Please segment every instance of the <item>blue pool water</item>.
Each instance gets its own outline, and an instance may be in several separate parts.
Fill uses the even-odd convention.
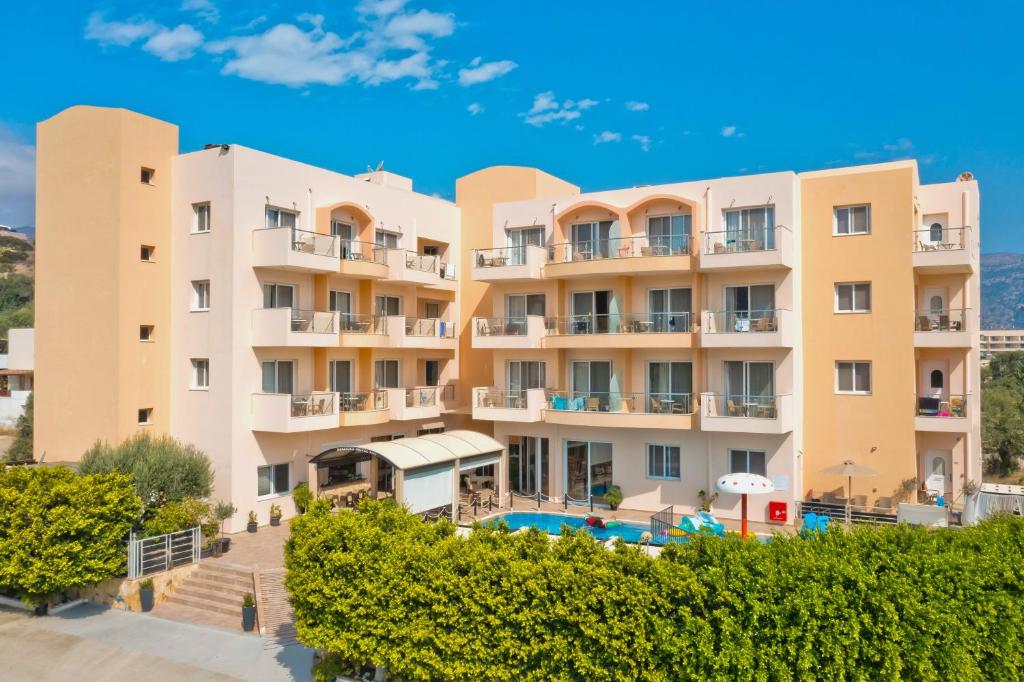
[[[527,512],[512,512],[497,516],[487,521],[488,525],[504,521],[512,531],[528,527],[534,527],[548,534],[559,535],[563,525],[575,529],[584,528],[598,540],[607,540],[617,536],[628,543],[639,543],[642,533],[649,530],[649,525],[640,523],[626,522],[619,526],[603,529],[590,527],[585,522],[584,517],[549,513]],[[667,542],[685,541],[685,538],[663,537],[654,537],[652,544],[663,544]]]

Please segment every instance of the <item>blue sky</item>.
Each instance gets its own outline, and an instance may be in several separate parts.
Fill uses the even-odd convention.
[[[211,142],[235,142],[351,174],[383,160],[387,169],[413,177],[418,190],[452,198],[455,178],[489,164],[537,165],[588,190],[787,169],[798,170],[917,157],[924,183],[953,180],[964,169],[976,173],[982,190],[983,251],[1024,251],[1017,236],[1024,184],[1024,57],[1018,34],[1024,11],[1019,3],[885,2],[604,2],[533,0],[445,3],[395,0],[258,2],[195,0],[80,2],[54,0],[44,3],[5,3],[0,11],[3,87],[0,108],[0,223],[31,224],[34,123],[76,103],[126,107],[179,124],[183,151]]]

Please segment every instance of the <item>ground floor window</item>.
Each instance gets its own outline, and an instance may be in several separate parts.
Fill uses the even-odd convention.
[[[672,479],[677,480],[681,478],[680,467],[680,446],[654,444],[647,444],[647,478],[656,479]]]
[[[290,467],[288,463],[272,465],[258,467],[258,495],[260,497],[287,493],[290,489]]]
[[[730,473],[751,473],[766,476],[766,452],[754,450],[729,449],[730,467]]]
[[[607,443],[568,440],[566,446],[566,494],[574,501],[593,501],[597,503],[604,503],[604,497],[612,483],[612,443]]]

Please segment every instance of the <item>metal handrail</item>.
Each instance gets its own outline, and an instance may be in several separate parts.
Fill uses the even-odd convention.
[[[528,325],[528,317],[541,317],[539,316],[522,316],[520,317],[500,317],[494,318],[478,317],[473,319],[474,332],[476,336],[522,336],[527,333]]]
[[[949,393],[942,395],[917,394],[916,399],[916,415],[923,417],[949,417],[962,418],[968,415],[968,399],[971,394],[959,393]]]
[[[650,392],[590,392],[555,390],[548,390],[547,395],[547,409],[558,411],[593,412],[636,414],[664,414],[687,415],[693,414],[696,402],[692,393]]]
[[[373,389],[375,390],[364,392],[356,392],[352,393],[348,392],[339,394],[339,411],[345,413],[384,410],[388,409],[388,392],[384,389]]]
[[[338,403],[337,399],[338,393],[319,391],[306,394],[289,394],[290,415],[295,418],[318,416],[325,416],[337,413]]]
[[[915,331],[923,332],[946,331],[965,331],[967,327],[967,319],[968,308],[945,308],[930,310],[915,310]]]
[[[440,256],[419,254],[413,251],[406,251],[405,260],[405,264],[406,268],[423,272],[434,273],[438,272],[438,267],[440,260]]]
[[[950,250],[960,250],[966,248],[969,240],[967,236],[970,226],[964,226],[955,228],[942,228],[941,240],[936,242],[932,240],[933,231],[929,228],[916,229],[912,231],[912,247],[914,252],[924,252]]]
[[[406,407],[425,407],[437,405],[438,399],[438,386],[424,386],[405,389]]]
[[[509,390],[503,390],[496,388],[487,388],[489,389],[476,391],[475,400],[475,406],[483,408],[516,409],[526,409],[527,403],[527,389],[515,391]]]
[[[704,408],[703,414],[707,416],[753,418],[764,419],[776,419],[778,415],[778,400],[780,396],[770,396],[735,394],[721,394],[703,393],[702,398]]]
[[[325,234],[291,227],[265,227],[258,229],[271,230],[289,230],[292,235],[291,249],[297,252],[334,257],[338,257],[338,243],[340,238],[334,235]]]
[[[687,234],[674,236],[640,234],[626,237],[610,237],[606,239],[587,240],[557,243],[550,246],[548,250],[548,263],[559,263],[620,258],[691,255],[692,236]]]
[[[524,265],[527,259],[526,254],[529,246],[541,249],[545,247],[537,245],[524,245],[518,246],[499,247],[486,249],[473,249],[473,263],[477,268],[498,267],[503,267],[507,265]]]
[[[622,313],[593,315],[589,314],[546,318],[546,328],[549,335],[576,335],[642,333],[688,333],[692,331],[692,314],[688,312],[667,313]]]
[[[339,256],[341,260],[354,261],[366,261],[381,264],[386,264],[386,247],[370,242],[352,240],[340,239],[339,246]]]
[[[705,324],[703,329],[704,333],[746,333],[777,332],[779,327],[779,314],[783,309],[746,310],[705,311]]]
[[[384,335],[388,333],[387,322],[387,317],[380,315],[369,315],[349,313],[342,313],[340,316],[340,328],[343,333],[371,334]]]
[[[405,333],[407,336],[426,337],[455,338],[455,325],[448,321],[437,318],[417,318],[405,317]]]
[[[778,249],[778,229],[788,230],[789,228],[783,225],[775,225],[754,229],[749,228],[732,230],[725,229],[705,232],[705,244],[704,255],[754,252],[773,251]]]
[[[335,313],[330,311],[320,311],[291,308],[291,316],[290,331],[297,333],[336,333],[337,329],[335,325]]]

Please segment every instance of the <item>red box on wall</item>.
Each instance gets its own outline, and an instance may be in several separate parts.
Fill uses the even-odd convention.
[[[769,501],[768,505],[769,517],[769,522],[780,523],[786,523],[788,519],[788,506],[786,502],[780,501]]]

